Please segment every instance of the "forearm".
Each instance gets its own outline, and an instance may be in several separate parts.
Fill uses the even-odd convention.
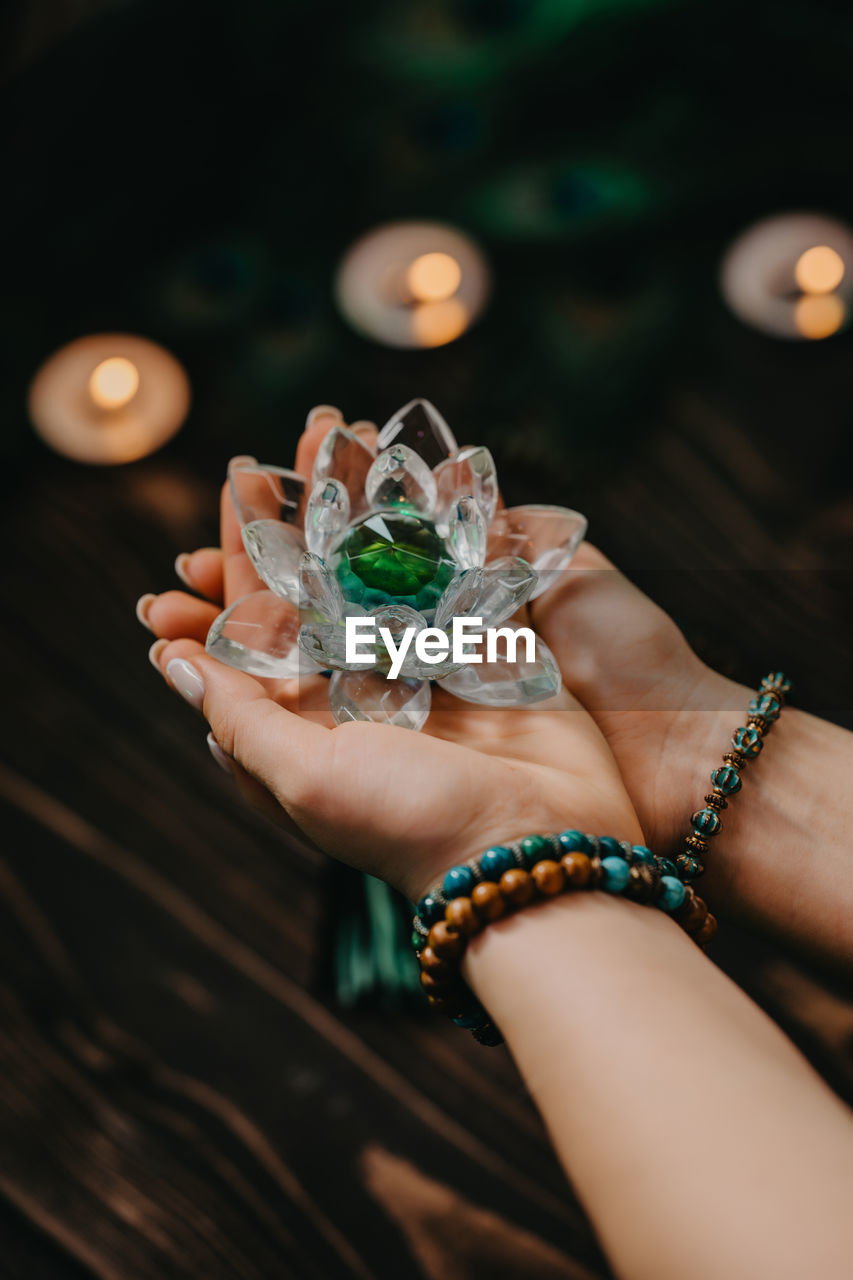
[[[663,914],[597,893],[558,899],[491,926],[470,945],[465,962],[466,976],[497,1022],[544,1117],[560,1157],[618,1274],[628,1280],[717,1280],[771,1274],[779,1280],[813,1274],[828,1280],[848,1275],[853,1236],[847,1211],[853,1188],[853,1121],[776,1027]]]
[[[722,814],[722,831],[710,841],[705,875],[696,888],[723,917],[733,912],[748,925],[761,927],[832,963],[853,966],[853,743],[853,733],[788,706],[769,734],[760,757],[745,768],[743,788]],[[685,757],[685,774],[681,784],[687,796],[684,829],[688,828],[690,807],[699,808],[708,783],[708,775],[740,720],[728,711],[698,713],[700,739]],[[751,691],[716,676],[716,696],[727,707],[740,702],[744,708]]]

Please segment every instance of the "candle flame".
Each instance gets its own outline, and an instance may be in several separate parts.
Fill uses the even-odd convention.
[[[135,395],[139,386],[139,372],[133,362],[124,357],[110,357],[99,363],[92,373],[89,382],[89,391],[92,399],[98,407],[107,410],[120,408],[129,403]]]
[[[418,256],[410,265],[407,274],[407,283],[413,297],[418,301],[427,302],[442,301],[451,297],[457,290],[461,281],[461,268],[455,258],[445,252],[430,252]]]
[[[814,295],[829,294],[839,286],[845,274],[845,264],[838,252],[828,245],[816,245],[804,252],[799,258],[795,267],[795,279],[798,286],[804,293]]]

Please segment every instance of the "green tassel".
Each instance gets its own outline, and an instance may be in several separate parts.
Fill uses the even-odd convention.
[[[338,1001],[345,1006],[374,1006],[393,1010],[414,1003],[425,1009],[420,990],[418,962],[411,945],[411,906],[401,895],[377,878],[335,864],[331,867],[325,967]]]

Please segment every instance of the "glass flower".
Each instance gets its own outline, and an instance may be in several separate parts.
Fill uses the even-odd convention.
[[[240,462],[230,469],[230,488],[246,551],[265,587],[237,600],[213,622],[206,649],[219,660],[262,678],[287,678],[330,671],[329,701],[334,721],[367,720],[420,730],[428,716],[434,682],[466,702],[505,707],[542,701],[559,692],[560,674],[554,657],[540,638],[529,661],[522,643],[514,656],[504,650],[476,665],[454,661],[450,642],[454,618],[481,618],[477,631],[506,626],[522,605],[548,589],[569,564],[586,532],[586,517],[568,508],[540,505],[500,508],[495,463],[483,446],[460,447],[440,413],[426,400],[415,400],[397,412],[381,430],[374,448],[342,426],[334,427],[320,446],[310,482],[290,470]],[[392,640],[406,628],[448,636],[448,652],[428,662],[410,645],[394,679],[389,677],[393,657],[378,634],[384,626]],[[374,619],[376,659],[347,661],[346,618]]]

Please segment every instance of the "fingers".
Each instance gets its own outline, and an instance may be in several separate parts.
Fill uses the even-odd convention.
[[[345,425],[341,412],[337,407],[326,405],[314,406],[307,416],[305,429],[297,445],[294,469],[305,478],[309,485],[317,452],[322,441],[333,427]]]
[[[178,555],[175,562],[175,573],[188,588],[217,603],[221,603],[223,599],[223,557],[221,549],[217,547],[207,547],[189,553],[185,552]]]
[[[220,748],[243,769],[270,791],[283,806],[297,818],[316,778],[324,776],[324,759],[329,749],[330,731],[307,719],[303,719],[276,704],[258,681],[207,656],[199,643],[190,639],[180,639],[164,645],[155,646],[154,662],[171,686],[193,707],[204,715]]]
[[[219,612],[218,606],[177,591],[171,591],[158,595],[147,595],[142,597],[137,605],[137,617],[155,636],[171,640],[186,636],[204,645],[209,628]]]

